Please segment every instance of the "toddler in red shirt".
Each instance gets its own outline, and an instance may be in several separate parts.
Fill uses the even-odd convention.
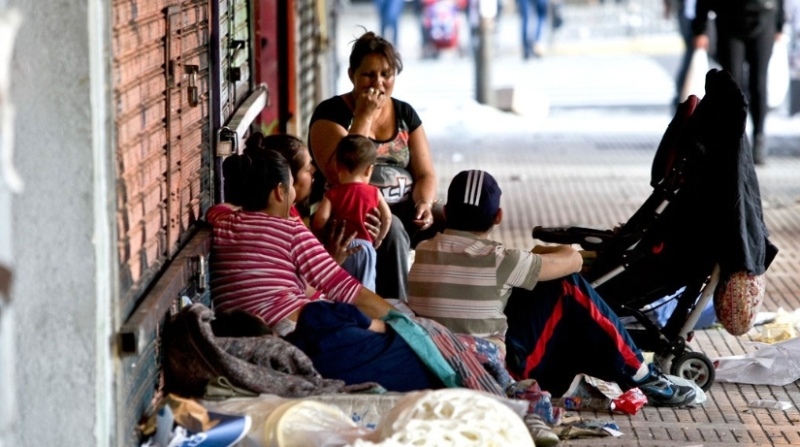
[[[377,155],[375,145],[370,139],[359,135],[348,135],[341,140],[336,148],[336,166],[338,183],[327,190],[313,218],[312,229],[318,235],[323,233],[326,226],[330,220],[344,221],[347,234],[357,234],[349,247],[353,252],[341,266],[369,289],[374,291],[376,274],[376,256],[375,249],[379,247],[389,230],[392,216],[391,211],[377,187],[369,185]],[[379,208],[381,224],[377,237],[373,238],[365,224],[367,214],[375,208]]]

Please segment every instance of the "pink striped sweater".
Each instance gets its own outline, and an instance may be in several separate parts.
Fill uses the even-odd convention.
[[[207,220],[213,227],[213,242],[210,262],[212,295],[216,309],[220,311],[240,309],[263,318],[268,325],[273,326],[279,321],[314,299],[306,296],[305,291],[308,285],[323,293],[327,299],[351,304],[360,291],[362,285],[337,264],[308,229],[300,221],[270,216],[261,212],[235,211],[226,203],[210,207],[207,213]]]

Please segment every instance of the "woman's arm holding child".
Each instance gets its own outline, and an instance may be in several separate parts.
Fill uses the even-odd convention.
[[[315,236],[319,239],[324,234],[324,230],[330,218],[331,212],[331,202],[327,197],[323,197],[313,218],[311,229]]]

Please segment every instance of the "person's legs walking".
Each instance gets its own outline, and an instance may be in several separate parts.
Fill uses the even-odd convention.
[[[758,112],[760,108],[754,105],[754,99],[752,96],[753,88],[752,84],[754,72],[752,66],[748,67],[751,74],[750,79],[745,79],[745,63],[748,58],[747,44],[743,39],[732,35],[731,31],[718,25],[718,32],[717,49],[715,57],[723,69],[729,72],[740,88],[744,91],[748,101],[748,110],[752,118],[754,111]],[[753,151],[754,159],[757,155],[754,141]]]
[[[374,0],[377,11],[379,17],[379,21],[380,37],[387,38],[386,34],[388,26],[388,9],[392,0]]]
[[[535,33],[533,38],[534,42],[533,51],[536,56],[539,57],[543,54],[541,46],[542,46],[541,42],[548,16],[549,0],[536,0],[536,12],[537,16]]]
[[[718,37],[716,54],[715,56],[721,67],[730,73],[741,89],[744,89],[744,74],[745,48],[742,40],[731,35],[729,30],[718,26]]]
[[[768,110],[767,82],[769,61],[771,57],[775,38],[775,20],[774,13],[761,13],[760,20],[761,32],[748,41],[745,50],[745,56],[749,69],[749,83],[748,87],[750,99],[749,107],[753,125],[753,157],[755,162],[759,164],[764,162],[766,151],[764,136],[765,123]]]
[[[679,2],[679,6],[676,11],[679,30],[684,44],[684,51],[680,63],[679,69],[676,76],[676,96],[672,107],[676,110],[680,100],[680,96],[687,77],[689,67],[694,51],[694,37],[691,28],[691,20],[687,18],[683,6],[683,2]]]
[[[428,28],[426,24],[426,13],[427,7],[424,0],[415,0],[415,11],[418,17],[421,34],[421,54],[423,59],[434,57],[434,49],[431,43]]]
[[[521,19],[521,34],[523,49],[523,58],[527,59],[531,57],[533,53],[532,48],[532,42],[530,38],[530,19],[531,9],[530,0],[517,0],[517,5]]]
[[[388,0],[387,21],[388,22],[387,27],[392,31],[391,39],[385,36],[396,48],[399,42],[399,24],[404,6],[404,0]]]

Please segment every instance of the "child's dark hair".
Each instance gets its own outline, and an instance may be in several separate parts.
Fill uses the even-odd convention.
[[[370,31],[363,34],[354,41],[349,60],[349,70],[356,70],[361,64],[364,58],[369,55],[374,54],[382,56],[389,64],[395,74],[399,74],[403,68],[403,64],[400,55],[390,42]]]
[[[363,169],[375,163],[377,159],[377,154],[375,144],[369,138],[359,135],[347,135],[336,145],[336,161],[338,165],[344,167],[347,171],[352,172]]]
[[[241,155],[235,154],[227,157],[223,163],[223,174],[225,178],[225,189],[226,201],[241,206],[247,211],[259,211],[265,209],[269,202],[269,196],[278,185],[283,185],[283,189],[288,189],[291,177],[289,165],[283,155],[275,151],[269,150],[255,150]]]
[[[493,227],[496,215],[488,216],[477,207],[458,203],[454,204],[445,204],[446,228],[462,231],[475,232],[485,232],[489,230]]]

